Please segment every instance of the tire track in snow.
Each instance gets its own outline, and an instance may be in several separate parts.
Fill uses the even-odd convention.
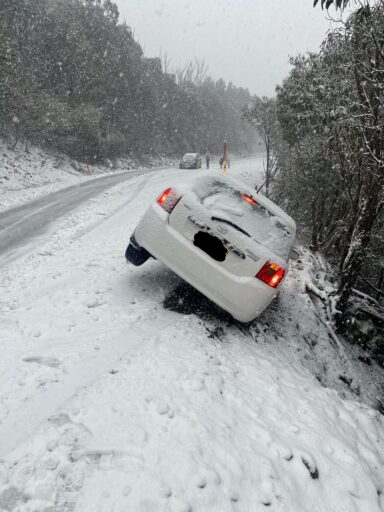
[[[115,215],[119,213],[122,209],[127,207],[136,197],[140,189],[144,188],[153,175],[149,174],[148,176],[140,177],[135,181],[135,186],[133,190],[122,204],[115,209],[111,214],[104,217],[99,221],[88,227],[83,229],[79,233],[74,236],[74,240],[78,239],[89,233],[98,227],[102,224],[110,219]]]
[[[73,186],[59,191],[11,210],[0,213],[0,255],[3,266],[26,254],[36,243],[40,243],[49,235],[50,227],[63,217],[69,214],[75,209],[101,193],[118,184],[148,174],[149,176],[159,171],[147,170],[142,170],[124,174],[109,176],[86,182],[80,186]]]

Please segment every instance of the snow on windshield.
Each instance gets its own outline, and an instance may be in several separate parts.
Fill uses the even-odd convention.
[[[283,219],[273,213],[264,206],[257,202],[257,195],[253,200],[239,188],[233,186],[231,182],[215,177],[206,177],[199,180],[193,189],[199,200],[204,206],[210,210],[211,218],[218,220],[223,219],[234,224],[257,242],[269,248],[276,254],[283,257],[287,257],[293,244],[294,234],[289,226],[287,226]]]

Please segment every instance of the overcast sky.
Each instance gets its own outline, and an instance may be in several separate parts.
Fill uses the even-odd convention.
[[[209,73],[214,79],[223,78],[226,82],[231,81],[236,85],[249,88],[251,92],[260,95],[272,95],[276,85],[287,75],[289,69],[288,56],[312,50],[317,50],[329,27],[326,15],[319,7],[313,8],[313,0],[117,0],[122,20],[127,21],[148,57],[159,56],[161,51],[166,52],[170,59],[172,67],[178,67],[193,58],[205,59],[209,69]]]

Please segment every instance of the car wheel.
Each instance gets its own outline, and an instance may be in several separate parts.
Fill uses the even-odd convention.
[[[149,258],[151,256],[149,252],[145,249],[137,244],[136,239],[132,236],[129,244],[126,250],[125,255],[126,260],[136,266],[140,266],[146,262]]]

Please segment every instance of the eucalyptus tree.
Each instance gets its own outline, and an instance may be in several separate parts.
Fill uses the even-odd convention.
[[[353,227],[350,231],[350,237],[347,250],[341,262],[340,296],[339,303],[341,310],[345,309],[352,289],[363,267],[375,222],[383,201],[384,181],[384,92],[383,88],[384,78],[384,5],[380,3],[372,8],[366,5],[351,16],[345,28],[345,47],[350,63],[351,86],[355,93],[348,96],[347,106],[351,127],[357,134],[361,164],[359,175],[361,182],[357,205],[357,212]]]
[[[311,229],[313,247],[328,251],[339,265],[338,309],[343,313],[347,308],[350,295],[358,280],[366,269],[367,259],[372,249],[370,243],[374,232],[376,241],[376,221],[383,204],[384,178],[384,17],[384,7],[380,2],[373,7],[365,4],[354,12],[343,25],[329,34],[319,54],[296,59],[291,73],[277,91],[278,116],[287,148],[280,156],[281,178],[277,187],[284,190],[291,204],[296,210],[302,223]],[[344,322],[344,315],[339,315],[340,323]]]
[[[241,119],[241,108],[249,99],[249,93],[219,81],[215,82],[207,77],[207,67],[203,61],[195,60],[186,65],[180,76],[163,69],[160,60],[146,58],[139,43],[135,39],[128,25],[119,22],[119,13],[116,5],[110,0],[0,0],[0,135],[11,133],[15,142],[22,138],[30,142],[55,144],[78,157],[91,160],[129,153],[177,154],[187,150],[219,152],[226,133],[234,150],[250,150],[250,129]]]

